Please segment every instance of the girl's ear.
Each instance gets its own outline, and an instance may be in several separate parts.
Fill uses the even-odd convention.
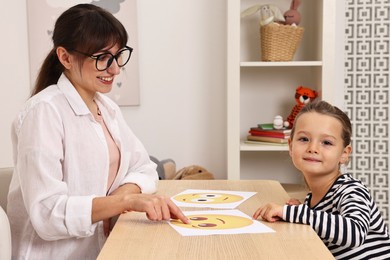
[[[56,53],[58,58],[61,63],[66,69],[70,69],[72,66],[71,57],[69,53],[66,49],[62,47],[58,47],[56,50]]]
[[[340,158],[340,164],[346,164],[344,165],[348,164],[349,159],[349,155],[350,155],[352,151],[352,147],[353,146],[349,145],[345,147],[342,154]]]
[[[291,136],[288,140],[289,150],[289,154],[291,158],[292,156],[292,141]]]

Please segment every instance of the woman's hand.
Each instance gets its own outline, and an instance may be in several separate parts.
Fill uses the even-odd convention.
[[[259,217],[263,220],[265,220],[269,222],[273,222],[277,221],[281,219],[283,215],[283,206],[273,203],[269,203],[265,205],[256,210],[256,211],[253,216],[254,219],[258,219]]]
[[[117,194],[104,197],[97,197],[93,199],[92,214],[92,223],[103,220],[103,227],[105,235],[108,236],[110,229],[110,218],[124,212],[130,211],[145,212],[148,219],[154,221],[178,219],[187,224],[191,222],[188,219],[176,205],[167,196],[146,194],[133,194]]]
[[[125,196],[126,203],[128,206],[128,211],[132,211],[145,212],[149,220],[155,221],[175,219],[178,219],[187,224],[190,222],[186,216],[182,212],[170,199],[169,197],[160,195],[138,194],[133,194],[131,195]]]
[[[122,185],[113,191],[110,195],[118,195],[133,194],[137,194],[141,193],[141,190],[138,185],[137,185],[133,183],[127,183],[123,185]],[[117,216],[103,220],[103,227],[104,233],[107,237],[108,236],[112,229],[114,224],[115,224],[117,219],[119,215],[117,215]]]

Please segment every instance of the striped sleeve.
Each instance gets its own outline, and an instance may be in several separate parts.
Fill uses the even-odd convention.
[[[369,197],[366,190],[359,187],[356,187],[344,190],[344,193],[338,194],[338,198],[333,197],[332,201],[339,201],[332,212],[328,212],[323,210],[315,210],[304,204],[293,206],[285,205],[283,211],[283,219],[288,222],[305,224],[310,225],[324,242],[328,242],[335,245],[352,248],[359,246],[363,244],[368,232],[370,220],[371,205]]]

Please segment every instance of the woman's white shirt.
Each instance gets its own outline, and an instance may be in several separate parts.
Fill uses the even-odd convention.
[[[106,196],[109,167],[109,154],[103,129],[90,112],[78,93],[66,77],[62,75],[56,85],[50,86],[28,100],[25,106],[15,120],[12,128],[13,156],[15,167],[8,198],[8,215],[11,221],[13,257],[31,259],[95,259],[106,239],[103,233],[102,222],[91,224],[92,198],[99,196]],[[108,194],[125,183],[136,183],[144,193],[155,193],[158,177],[155,164],[149,160],[149,156],[144,147],[127,125],[118,106],[104,95],[97,93],[95,98],[107,126],[121,154],[119,170]]]

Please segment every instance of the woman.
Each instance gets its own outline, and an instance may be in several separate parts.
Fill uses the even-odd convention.
[[[31,97],[14,122],[12,132],[15,168],[8,198],[8,211],[12,232],[13,259],[96,259],[109,231],[109,219],[125,211],[136,211],[145,212],[150,220],[167,220],[173,217],[188,223],[187,219],[178,208],[167,197],[144,194],[155,192],[158,178],[155,164],[151,162],[144,147],[127,126],[117,105],[101,93],[110,92],[115,77],[131,57],[132,48],[127,46],[127,34],[122,24],[108,12],[96,6],[88,4],[80,4],[65,11],[56,21],[53,37],[53,48],[44,61]]]

